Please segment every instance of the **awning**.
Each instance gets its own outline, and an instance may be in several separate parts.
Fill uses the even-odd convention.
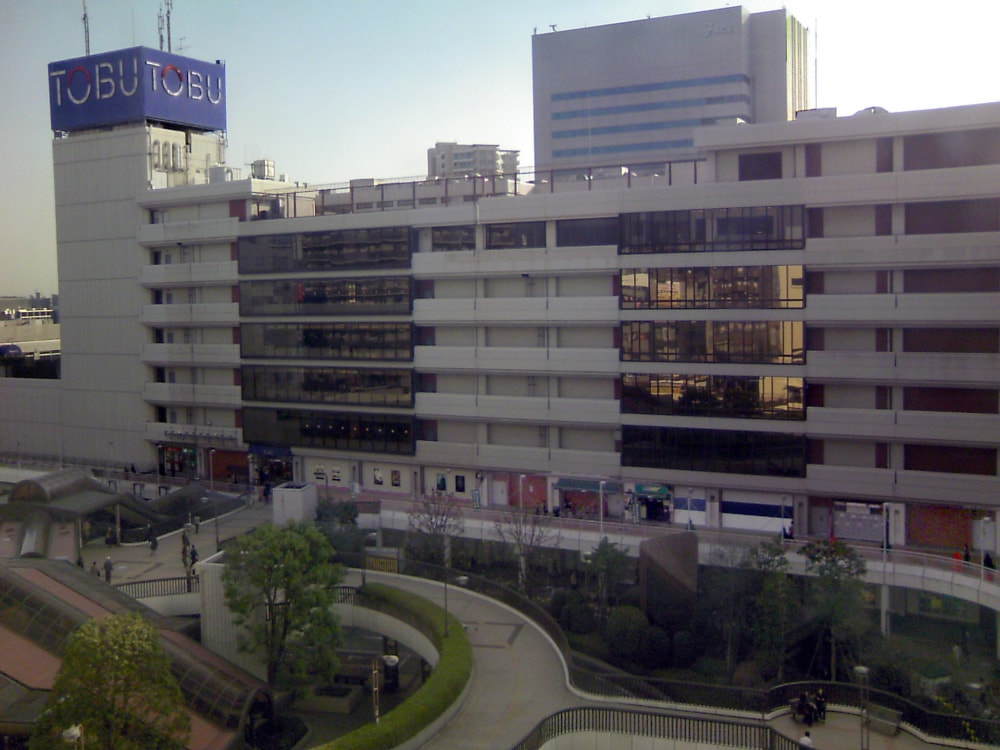
[[[255,443],[249,443],[249,453],[258,456],[268,458],[287,457],[292,455],[290,446],[284,445],[278,445]]]
[[[561,478],[554,484],[554,489],[565,491],[580,491],[600,493],[601,489],[601,480],[577,479],[571,479]],[[617,493],[622,491],[622,484],[609,481],[604,481],[604,493]]]
[[[669,486],[658,484],[636,484],[634,494],[640,496],[670,498],[672,493]]]

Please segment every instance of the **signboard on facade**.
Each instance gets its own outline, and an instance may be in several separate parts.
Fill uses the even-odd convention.
[[[224,130],[226,126],[225,66],[220,62],[211,63],[144,47],[126,49],[51,63],[48,67],[51,128],[58,131],[73,131],[147,120],[188,126],[204,130]]]

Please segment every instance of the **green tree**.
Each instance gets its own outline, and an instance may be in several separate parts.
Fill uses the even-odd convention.
[[[109,750],[182,749],[190,733],[190,716],[184,706],[184,698],[170,670],[170,663],[154,626],[137,613],[126,612],[97,620],[89,620],[68,638],[59,671],[43,712],[35,727],[30,746],[34,750],[66,747],[61,733],[74,726],[81,732],[82,746]]]
[[[752,618],[751,605],[757,590],[755,576],[749,564],[750,552],[746,547],[737,545],[718,546],[713,553],[714,565],[707,566],[699,572],[698,619],[700,624],[699,631],[701,638],[712,637],[720,639],[726,664],[727,674],[731,680],[749,638]]]
[[[288,688],[311,680],[322,681],[332,680],[337,668],[336,648],[340,641],[339,623],[332,609],[336,594],[335,587],[343,580],[343,569],[331,562],[334,551],[323,534],[310,522],[293,522],[284,526],[264,525],[239,538],[226,550],[223,577],[225,600],[241,630],[238,644],[241,651],[262,655],[266,663],[268,684]]]
[[[606,619],[611,595],[627,574],[631,566],[626,551],[610,541],[605,535],[591,553],[590,562],[597,580],[598,619],[603,623]]]
[[[760,589],[755,599],[755,615],[753,619],[753,638],[761,673],[768,678],[774,678],[779,682],[784,681],[784,669],[789,633],[798,621],[801,611],[800,597],[794,582],[788,571],[788,561],[781,540],[771,540],[760,544],[754,551],[753,564],[762,576]]]
[[[812,582],[812,603],[816,614],[823,624],[829,636],[830,652],[829,679],[837,680],[837,653],[839,648],[847,644],[851,635],[856,629],[857,617],[863,610],[864,575],[866,571],[865,563],[854,549],[834,539],[811,541],[802,548],[802,553],[806,559],[806,572],[816,577]]]

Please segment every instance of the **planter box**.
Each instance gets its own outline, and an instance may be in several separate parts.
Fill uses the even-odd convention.
[[[309,696],[297,699],[294,706],[299,710],[329,713],[350,714],[360,703],[363,697],[363,687],[356,685],[345,685],[339,684],[331,687],[337,691],[339,695],[317,695],[311,692]]]

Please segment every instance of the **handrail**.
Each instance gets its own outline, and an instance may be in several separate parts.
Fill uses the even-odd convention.
[[[196,574],[191,576],[154,579],[126,582],[114,585],[115,589],[134,599],[142,599],[166,596],[180,595],[200,592],[200,579]]]
[[[584,732],[600,732],[679,740],[701,746],[751,748],[755,750],[798,750],[798,742],[781,734],[770,726],[717,718],[653,713],[606,707],[577,707],[563,710],[546,717],[522,740],[511,750],[539,750],[553,739],[566,734]]]

